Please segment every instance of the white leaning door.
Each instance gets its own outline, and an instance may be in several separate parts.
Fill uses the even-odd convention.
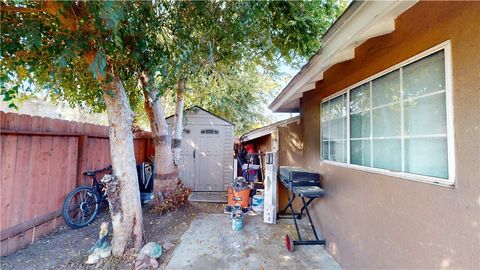
[[[265,178],[264,183],[265,187],[264,202],[264,222],[271,224],[276,224],[277,210],[277,179],[278,161],[277,152],[267,152],[266,155]]]

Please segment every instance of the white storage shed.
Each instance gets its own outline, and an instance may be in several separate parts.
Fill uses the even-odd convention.
[[[233,177],[233,158],[234,136],[234,124],[200,107],[196,106],[186,110],[184,114],[184,126],[183,135],[181,146],[182,152],[179,169],[179,177],[183,180],[186,185],[191,187],[195,191],[225,191],[227,186],[231,181]],[[166,118],[169,128],[171,136],[174,123],[174,117],[170,116]]]

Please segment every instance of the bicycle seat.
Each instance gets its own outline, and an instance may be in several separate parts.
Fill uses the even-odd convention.
[[[96,173],[94,172],[84,172],[83,174],[87,176],[88,176],[92,177],[96,175]]]

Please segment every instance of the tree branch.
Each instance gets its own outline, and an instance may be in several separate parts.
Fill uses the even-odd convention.
[[[23,7],[9,6],[8,6],[4,4],[0,4],[0,11],[3,12],[14,12],[25,13],[44,12],[44,10],[36,8]]]

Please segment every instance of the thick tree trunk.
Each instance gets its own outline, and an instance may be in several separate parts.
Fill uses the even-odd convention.
[[[160,99],[156,96],[156,92],[150,86],[148,73],[142,72],[141,79],[145,99],[144,106],[149,117],[155,153],[154,157],[155,173],[154,191],[157,201],[169,196],[173,190],[177,179],[177,171],[174,163],[173,156],[169,142],[168,125],[165,119],[164,109]]]
[[[110,212],[112,221],[113,232],[112,245],[112,252],[115,256],[119,256],[123,255],[125,248],[132,237],[135,250],[139,250],[142,245],[143,224],[137,173],[134,153],[133,136],[131,129],[133,118],[133,113],[130,107],[128,100],[122,81],[118,78],[114,78],[112,82],[107,85],[108,91],[103,94],[106,104],[110,129],[109,128],[110,148],[113,173],[118,181],[118,185],[114,196],[109,197]]]
[[[172,143],[172,150],[176,167],[178,167],[180,163],[181,155],[181,147],[183,128],[183,113],[185,100],[184,93],[185,85],[185,81],[186,80],[182,79],[178,81],[178,87],[176,97],[175,125],[174,127]]]

